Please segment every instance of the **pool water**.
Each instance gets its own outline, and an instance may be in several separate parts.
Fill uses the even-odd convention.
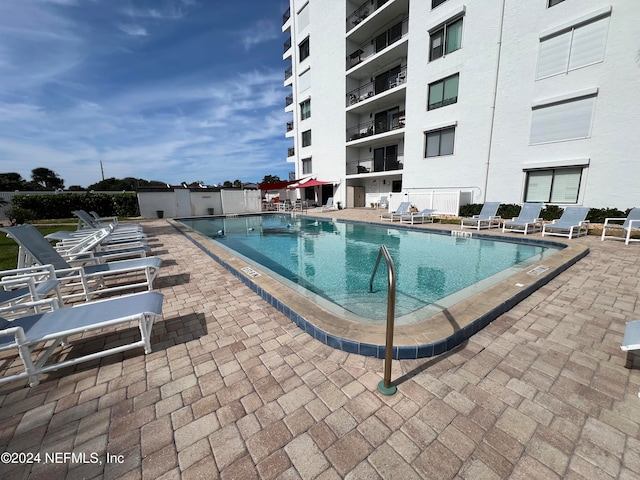
[[[493,284],[557,251],[555,247],[525,243],[450,236],[447,232],[431,233],[392,226],[325,221],[286,215],[270,215],[207,219],[182,219],[182,223],[214,240],[255,266],[264,269],[303,294],[319,300],[323,306],[343,314],[347,312],[356,321],[378,324],[385,322],[387,299],[387,271],[383,260],[374,281],[373,293],[369,291],[369,282],[382,244],[386,246],[395,264],[397,281],[396,310],[397,324],[408,323],[422,319],[429,310],[434,314],[452,304]]]

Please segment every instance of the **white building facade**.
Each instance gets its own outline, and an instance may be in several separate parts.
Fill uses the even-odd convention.
[[[369,0],[355,3],[345,0],[291,0],[282,28],[288,36],[283,57],[288,64],[284,86],[291,88],[285,111],[292,113],[286,135],[292,141],[287,160],[295,164],[296,178],[311,177],[327,185],[301,190],[301,197],[323,203],[331,196],[347,207],[365,207],[387,198],[390,208],[407,199],[420,208],[435,208],[442,213],[455,213],[463,203],[542,201],[547,204],[626,208],[640,206],[640,167],[636,165],[640,120],[640,48],[635,40],[640,29],[640,1],[623,0]]]

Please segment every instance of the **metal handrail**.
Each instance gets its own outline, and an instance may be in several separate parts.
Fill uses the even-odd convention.
[[[378,390],[385,395],[391,395],[397,392],[397,387],[391,383],[391,371],[393,355],[393,341],[395,314],[396,292],[396,276],[394,263],[385,245],[382,245],[375,264],[370,280],[369,286],[370,292],[373,292],[373,281],[383,255],[387,265],[388,277],[387,318],[385,351],[384,378],[378,385]]]

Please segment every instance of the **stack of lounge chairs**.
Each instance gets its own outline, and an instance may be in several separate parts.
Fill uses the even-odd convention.
[[[145,256],[150,252],[141,225],[119,225],[116,219],[97,219],[88,214],[86,218],[80,220],[78,230],[74,232],[57,232],[58,243],[55,247],[32,225],[0,228],[0,230],[19,244],[18,268],[0,272],[0,351],[17,350],[25,370],[0,377],[0,384],[26,378],[31,386],[38,385],[40,374],[142,346],[146,354],[151,352],[151,331],[155,322],[162,314],[163,294],[151,291],[162,262],[161,257]],[[126,341],[117,342],[112,346],[71,359],[58,349],[73,335],[132,323],[138,326],[140,337],[124,337]],[[125,292],[134,289],[147,291],[95,300],[98,295]],[[134,254],[142,258],[119,259],[115,252],[124,250],[138,251]],[[68,303],[71,298],[74,306]]]

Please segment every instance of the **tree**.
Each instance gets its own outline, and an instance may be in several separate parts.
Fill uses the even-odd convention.
[[[227,180],[223,182],[223,187],[225,187],[229,188],[233,187],[233,185],[231,181]]]
[[[0,173],[0,191],[6,191],[25,190],[27,183],[21,176],[20,174],[13,172],[7,173]]]
[[[122,179],[118,179],[114,177],[109,178],[93,184],[87,187],[88,190],[103,191],[135,191],[141,187],[166,187],[166,182],[155,181],[155,180],[150,181],[142,179],[138,179],[131,177],[126,177]]]
[[[261,183],[276,183],[281,182],[281,179],[276,175],[265,175]]]
[[[233,187],[240,188],[242,188],[242,183],[239,179],[235,179],[233,183]]]
[[[34,187],[38,186],[46,190],[64,189],[64,180],[60,178],[58,174],[47,168],[41,167],[32,170],[32,183]]]

